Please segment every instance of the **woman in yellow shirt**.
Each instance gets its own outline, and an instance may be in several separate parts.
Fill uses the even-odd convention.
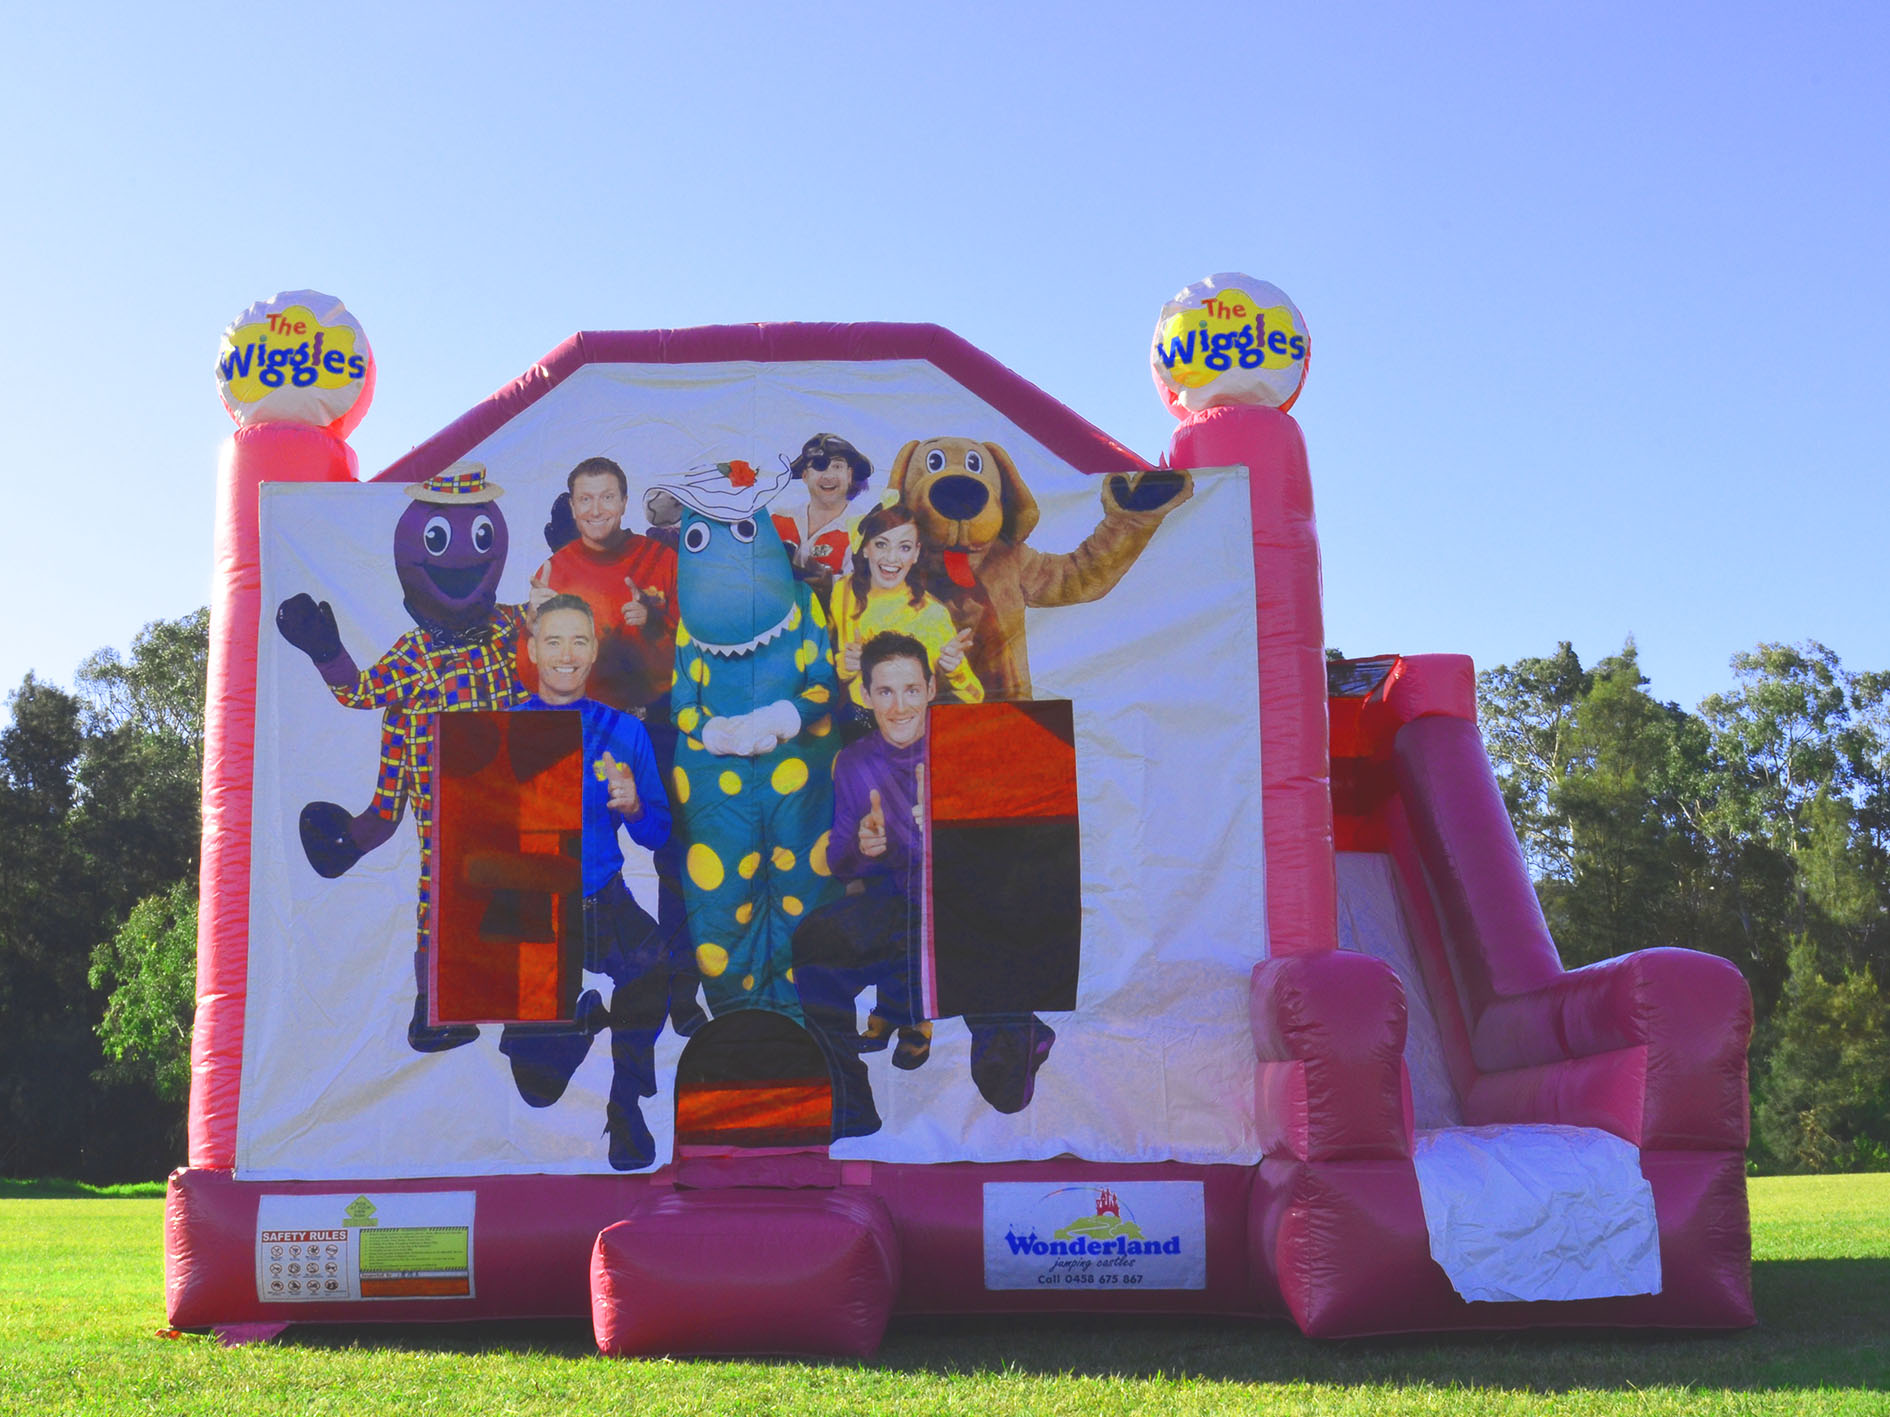
[[[838,677],[858,707],[867,707],[858,669],[862,646],[876,634],[887,631],[910,635],[924,645],[942,682],[940,695],[968,703],[981,702],[985,693],[965,654],[972,631],[956,631],[946,606],[924,590],[911,576],[920,556],[919,532],[908,509],[898,504],[874,508],[859,523],[859,541],[849,578],[835,585],[832,602],[832,640]]]

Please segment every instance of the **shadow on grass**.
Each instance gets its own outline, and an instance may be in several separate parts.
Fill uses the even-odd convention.
[[[1282,1322],[1167,1316],[995,1316],[895,1319],[869,1369],[911,1373],[1190,1379],[1244,1383],[1463,1385],[1540,1393],[1682,1387],[1752,1391],[1814,1387],[1890,1390],[1890,1258],[1759,1262],[1753,1267],[1760,1326],[1737,1333],[1587,1330],[1471,1333],[1371,1340],[1315,1341]],[[280,1340],[294,1346],[466,1353],[527,1352],[578,1359],[596,1356],[588,1323],[580,1320],[389,1326],[297,1326]]]
[[[166,1183],[162,1181],[99,1185],[63,1179],[26,1179],[0,1178],[0,1199],[101,1199],[162,1198],[166,1193]]]

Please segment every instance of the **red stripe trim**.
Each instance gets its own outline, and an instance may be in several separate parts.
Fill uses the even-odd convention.
[[[588,363],[659,364],[814,361],[868,362],[904,359],[926,360],[1002,413],[1064,462],[1088,473],[1149,468],[1151,464],[1027,380],[956,335],[934,324],[856,323],[785,323],[695,327],[676,330],[579,332],[519,377],[392,464],[372,481],[423,482],[463,456]]]

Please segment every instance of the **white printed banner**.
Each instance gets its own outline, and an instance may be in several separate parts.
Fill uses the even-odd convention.
[[[739,455],[770,469],[820,429],[839,429],[874,467],[855,505],[871,509],[890,495],[888,470],[909,440],[926,437],[1013,463],[1030,515],[977,567],[979,594],[1022,597],[1012,671],[1028,670],[1028,697],[1072,703],[1080,843],[1080,960],[1074,971],[1074,1005],[1017,1005],[1028,1026],[980,1040],[961,1016],[942,1016],[915,1060],[912,1043],[857,1054],[870,1095],[832,1145],[835,1158],[911,1162],[1042,1160],[1070,1154],[1111,1162],[1256,1163],[1248,974],[1267,949],[1249,483],[1244,469],[1195,469],[1191,494],[1140,541],[1105,496],[1128,495],[1126,483],[1077,473],[1015,424],[928,364],[883,365],[586,366],[472,450],[502,494],[460,505],[418,503],[403,486],[269,484],[262,494],[262,580],[245,1051],[235,1170],[246,1181],[648,1171],[674,1157],[678,1068],[687,1040],[667,1017],[654,1040],[577,1035],[552,1089],[535,1087],[501,1026],[486,1023],[446,1048],[416,1037],[418,902],[428,888],[421,844],[426,773],[411,771],[405,814],[337,854],[335,822],[367,823],[393,774],[404,724],[373,706],[398,697],[399,675],[345,707],[280,615],[331,606],[333,634],[359,669],[388,662],[421,631],[395,536],[411,509],[465,522],[450,548],[486,546],[499,608],[526,603],[547,554],[540,532],[581,459],[614,457],[628,479],[626,529],[655,534],[659,484],[706,458]],[[785,976],[791,937],[825,906],[768,884],[820,852],[740,848],[712,874],[782,903],[771,918]],[[693,862],[733,773],[687,785],[668,777],[677,841]],[[656,914],[658,861],[622,834],[628,895]],[[720,937],[700,930],[693,956],[707,985],[729,982]],[[638,982],[589,969],[580,986],[607,1001]],[[868,1029],[876,994],[864,988],[848,1035]],[[791,484],[772,508],[784,522],[806,494]],[[1006,561],[1023,589],[991,589]],[[1117,563],[1099,580],[1094,564],[1106,551]],[[830,791],[823,766],[809,790]]]

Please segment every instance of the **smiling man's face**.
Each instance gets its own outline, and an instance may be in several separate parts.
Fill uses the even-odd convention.
[[[576,609],[551,609],[540,612],[533,624],[528,653],[539,674],[539,698],[549,704],[560,705],[574,702],[583,697],[586,683],[599,654],[591,615]]]
[[[609,550],[620,537],[626,502],[625,493],[613,473],[585,473],[574,479],[570,490],[573,518],[585,547],[595,551]]]
[[[932,697],[933,684],[920,661],[900,654],[873,665],[867,692],[868,704],[882,738],[892,747],[904,748],[918,741],[926,731],[927,707]]]
[[[812,494],[824,501],[844,500],[852,480],[852,468],[844,457],[830,455],[824,458],[825,467],[817,467],[810,464],[801,476]]]

